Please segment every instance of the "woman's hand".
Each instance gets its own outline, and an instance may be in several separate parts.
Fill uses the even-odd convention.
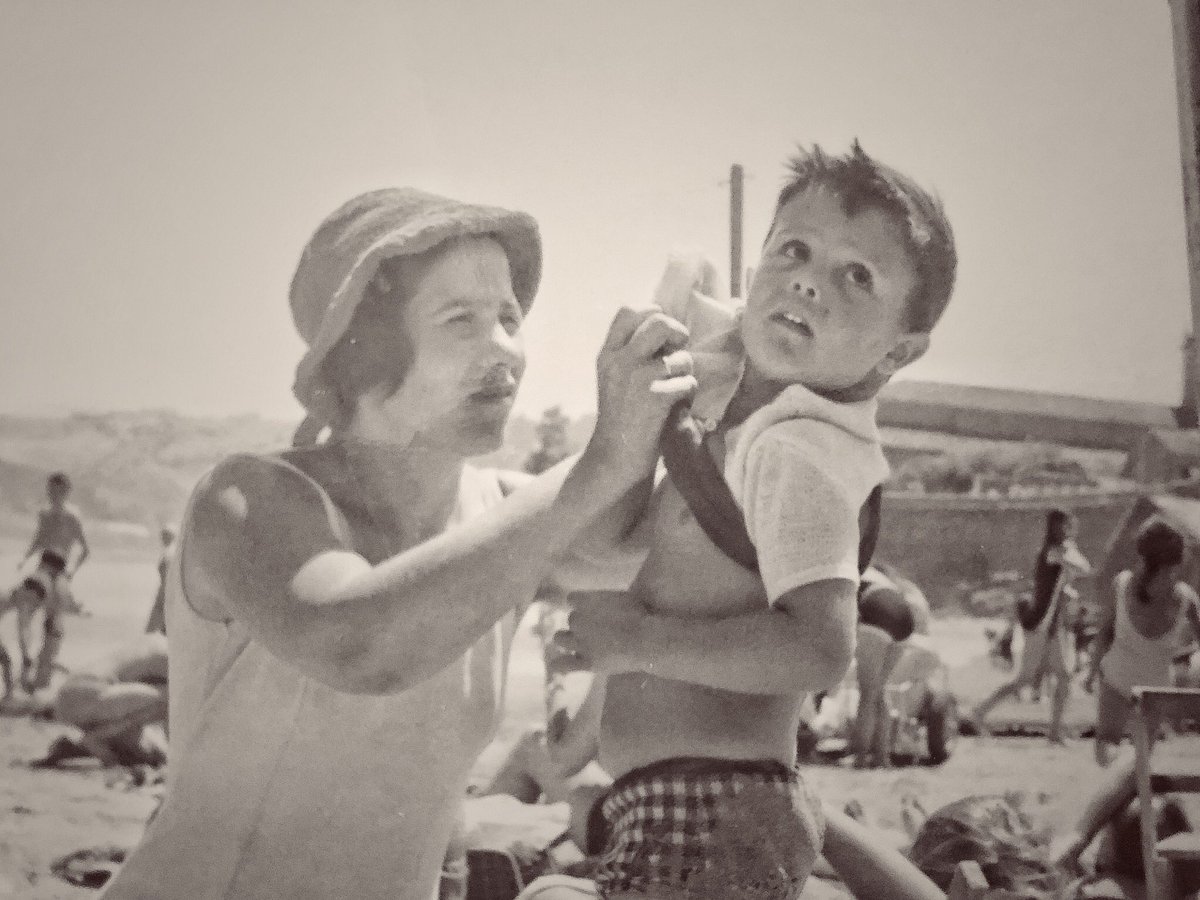
[[[555,642],[559,648],[579,658],[582,663],[597,673],[610,674],[637,669],[637,637],[647,610],[626,592],[597,591],[571,594],[572,609],[568,621],[568,630],[555,634]]]
[[[658,440],[667,414],[675,403],[692,395],[696,388],[689,354],[684,349],[689,334],[684,326],[655,308],[637,310],[622,308],[615,316],[597,360],[598,392],[597,422],[585,455],[625,483],[633,484],[652,473],[658,456]]]

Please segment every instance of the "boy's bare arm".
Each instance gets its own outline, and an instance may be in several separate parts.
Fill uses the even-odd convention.
[[[830,688],[844,676],[853,657],[857,614],[854,584],[846,579],[828,579],[799,587],[783,595],[772,608],[719,619],[679,618],[651,613],[628,596],[609,593],[574,596],[570,627],[578,649],[599,672],[637,671],[720,689],[754,694],[791,695]]]
[[[17,569],[22,568],[29,558],[35,554],[44,544],[46,524],[45,515],[39,511],[34,535],[26,552],[18,564]]]

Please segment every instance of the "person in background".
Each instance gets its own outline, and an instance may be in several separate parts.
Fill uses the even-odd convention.
[[[912,608],[900,587],[877,568],[871,566],[864,573],[860,582],[858,603],[859,613],[855,657],[859,696],[858,711],[851,736],[851,747],[857,768],[891,767],[891,723],[886,693],[888,679],[903,653],[905,642],[915,632],[916,620]]]
[[[1094,752],[1099,765],[1107,768],[1124,736],[1134,686],[1170,686],[1174,658],[1190,638],[1200,636],[1200,601],[1194,589],[1179,577],[1186,553],[1182,534],[1165,522],[1152,518],[1139,529],[1136,539],[1137,560],[1132,570],[1124,570],[1114,577],[1111,595],[1106,598],[1094,655],[1092,678],[1100,677]]]
[[[51,767],[71,759],[93,756],[105,767],[142,765],[161,766],[166,762],[167,691],[168,675],[167,643],[164,635],[156,633],[141,636],[99,664],[71,674],[58,690],[54,706],[55,718],[80,731],[78,738],[62,736],[53,743],[44,758],[32,764],[36,767]]]
[[[38,559],[35,569],[14,588],[8,604],[19,609],[19,640],[22,659],[21,684],[29,694],[48,686],[65,635],[63,623],[65,615],[78,610],[69,583],[90,554],[80,515],[68,501],[72,487],[69,476],[62,472],[55,472],[48,477],[46,484],[47,506],[39,510],[34,534],[27,551],[16,567],[21,571],[30,558],[36,555]],[[33,656],[30,631],[35,610],[43,610],[43,643],[35,661]]]
[[[164,526],[160,531],[161,549],[157,567],[159,578],[159,583],[155,598],[145,628],[146,633],[166,633],[165,614],[165,605],[167,576],[176,538],[176,532],[172,527]]]
[[[1003,700],[1016,695],[1025,687],[1037,687],[1046,674],[1055,676],[1055,687],[1051,699],[1051,710],[1048,737],[1051,743],[1062,743],[1063,714],[1070,689],[1072,656],[1064,590],[1073,578],[1091,571],[1089,563],[1074,543],[1078,523],[1072,514],[1061,509],[1052,509],[1047,513],[1044,540],[1035,563],[1032,602],[1018,608],[1019,623],[1024,637],[1020,668],[1015,678],[1002,685],[976,707],[973,713],[973,723],[979,732],[987,734],[986,718],[990,711]]]

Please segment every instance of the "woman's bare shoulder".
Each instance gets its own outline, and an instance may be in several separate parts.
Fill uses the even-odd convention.
[[[310,475],[278,456],[239,454],[224,459],[198,484],[191,503],[187,555],[193,562],[207,569],[230,571],[261,568],[269,558],[278,565],[282,558],[290,559],[293,567],[319,551],[341,545],[340,526],[328,494]]]
[[[226,458],[212,469],[197,486],[193,501],[193,517],[202,512],[208,514],[219,512],[227,524],[237,521],[247,521],[254,517],[299,511],[316,500],[324,507],[323,490],[311,476],[281,456],[246,454],[236,454]]]
[[[293,630],[292,606],[311,600],[297,588],[298,578],[317,558],[323,559],[325,578],[304,581],[306,591],[323,590],[342,577],[348,560],[354,572],[367,565],[350,546],[348,530],[327,492],[313,476],[280,456],[237,454],[222,461],[204,477],[194,493],[184,528],[180,560],[184,596],[195,612],[207,620],[238,620],[248,624],[259,640],[280,640]],[[343,560],[331,580],[328,563],[335,556]]]

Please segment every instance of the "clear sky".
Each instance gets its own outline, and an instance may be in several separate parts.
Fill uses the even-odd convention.
[[[842,149],[857,135],[868,150],[938,190],[956,227],[960,256],[959,288],[926,358],[905,372],[910,377],[1173,403],[1180,392],[1179,346],[1189,315],[1170,22],[1166,0],[936,0],[689,2],[326,2],[100,3],[0,2],[0,411],[51,412],[166,407],[189,413],[297,415],[289,384],[302,347],[287,311],[286,289],[303,243],[324,214],[361,189],[403,184],[527,210],[541,223],[546,253],[542,289],[525,328],[529,365],[517,408],[533,414],[555,402],[576,413],[592,408],[594,352],[617,305],[646,300],[668,250],[678,244],[704,249],[728,266],[728,165],[746,166],[746,263],[753,265],[787,155],[798,141]]]

